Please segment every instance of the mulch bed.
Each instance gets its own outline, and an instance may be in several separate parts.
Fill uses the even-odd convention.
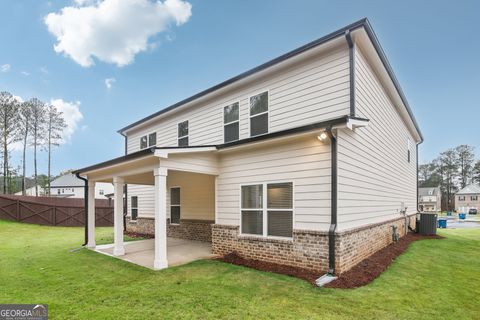
[[[241,257],[235,253],[231,253],[221,257],[215,259],[218,260],[236,265],[248,267],[258,270],[263,271],[276,273],[290,276],[299,278],[307,281],[315,285],[315,281],[319,276],[318,272],[316,272],[306,269],[262,261],[250,259],[246,259]]]
[[[335,280],[326,285],[327,288],[340,288],[345,289],[361,287],[371,282],[387,269],[396,258],[407,249],[411,242],[424,239],[444,239],[440,236],[425,236],[415,233],[409,233],[397,242],[393,243],[378,251],[374,254],[356,265],[353,268],[342,274]]]
[[[126,235],[132,238],[138,238],[153,239],[154,237],[154,235],[149,234],[135,233],[137,232],[124,231],[124,235]]]
[[[411,242],[424,239],[444,239],[440,236],[424,236],[414,233],[409,233],[407,236],[403,237],[397,242],[387,246],[361,262],[348,271],[342,274],[335,280],[324,286],[328,288],[340,288],[345,289],[361,287],[371,282],[387,269],[395,259],[397,257],[406,250]],[[316,280],[322,275],[314,271],[297,267],[288,266],[256,260],[243,258],[234,252],[216,259],[221,261],[233,264],[252,268],[257,270],[277,273],[299,278],[307,281],[314,285]]]

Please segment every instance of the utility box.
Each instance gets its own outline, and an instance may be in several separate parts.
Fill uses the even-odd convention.
[[[437,214],[431,213],[420,213],[420,217],[419,221],[417,218],[417,228],[419,233],[423,235],[436,235],[437,225]]]

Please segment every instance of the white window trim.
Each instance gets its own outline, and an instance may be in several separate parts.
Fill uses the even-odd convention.
[[[295,230],[295,187],[295,183],[291,180],[278,180],[280,181],[257,182],[248,183],[244,184],[240,184],[239,189],[239,227],[240,225],[239,235],[243,237],[255,237],[263,239],[293,240],[293,230]],[[276,184],[279,183],[292,183],[292,209],[284,209],[267,208],[268,201],[267,200],[267,184]],[[287,211],[292,212],[292,237],[268,236],[268,210],[273,211]],[[263,233],[262,235],[243,233],[242,230],[242,211],[262,211],[262,219]],[[247,209],[242,209],[242,186],[254,186],[256,185],[262,185],[262,192],[263,196],[262,203],[262,208],[258,208],[254,209],[251,208]]]
[[[249,118],[248,119],[248,131],[249,137],[256,137],[264,135],[270,133],[270,116],[268,113],[271,111],[270,106],[270,90],[268,89],[263,89],[265,90],[261,90],[256,93],[249,96],[247,101],[248,107]],[[260,94],[267,92],[267,98],[268,102],[267,107],[267,111],[262,112],[254,115],[253,116],[251,115],[250,104],[251,98]],[[267,117],[267,132],[253,136],[251,134],[251,119],[258,116],[262,115],[264,114],[268,114]]]
[[[155,131],[148,133],[141,136],[140,137],[140,150],[148,149],[149,148],[153,147],[157,145],[157,143],[153,144],[155,145],[150,145],[149,136],[154,133],[158,133]],[[141,143],[142,138],[146,138],[146,147],[142,148]],[[158,134],[157,137],[155,138],[158,138]]]
[[[185,119],[185,120],[178,122],[177,123],[177,146],[179,146],[179,140],[187,137],[188,138],[188,142],[187,146],[191,145],[190,144],[189,133],[190,135],[190,124],[188,119]],[[188,123],[188,131],[187,135],[181,136],[180,138],[179,133],[179,124],[183,123],[186,122]]]
[[[131,220],[135,220],[135,222],[138,218],[139,214],[138,207],[139,197],[137,196],[130,196],[130,216]],[[133,219],[132,210],[135,209],[137,210],[137,215],[136,219]],[[134,208],[132,198],[135,197],[137,198],[137,204]]]
[[[222,113],[223,125],[223,129],[224,129],[222,133],[223,135],[223,142],[226,143],[227,143],[225,140],[225,128],[226,126],[234,123],[238,123],[240,122],[240,101],[234,101],[234,102],[227,104],[222,107]],[[238,104],[238,120],[233,121],[225,123],[225,108],[233,104]],[[238,139],[229,141],[229,142],[238,141],[240,140],[240,125],[239,123],[238,133]]]
[[[181,210],[182,204],[181,187],[179,186],[172,186],[168,189],[170,190],[169,195],[170,204],[169,208],[170,212],[170,224],[173,225],[180,225],[180,223],[182,215],[182,208]],[[176,188],[180,190],[180,203],[177,205],[172,205],[171,196],[171,190]],[[179,223],[172,223],[171,207],[173,206],[181,208],[180,209]]]

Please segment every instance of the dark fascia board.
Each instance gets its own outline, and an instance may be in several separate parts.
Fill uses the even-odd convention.
[[[181,147],[177,146],[167,147],[155,147],[149,148],[123,156],[119,157],[84,168],[73,171],[74,174],[91,171],[116,164],[154,154],[155,150],[176,149],[207,148],[214,148],[220,150],[258,142],[265,141],[290,135],[293,135],[307,132],[319,129],[329,128],[347,123],[349,119],[359,120],[368,122],[370,120],[363,118],[347,116],[344,116],[312,124],[302,126],[266,134],[235,141],[217,145],[205,145]]]
[[[386,56],[370,23],[366,17],[351,24],[289,52],[245,72],[207,89],[161,110],[131,124],[117,131],[119,133],[125,136],[124,132],[129,129],[158,116],[215,91],[256,73],[266,69],[281,62],[311,49],[327,42],[341,36],[344,36],[347,31],[350,32],[363,27],[373,44],[376,51],[379,56],[403,102],[412,121],[421,139],[420,144],[424,139],[422,133],[400,85]]]
[[[229,85],[254,74],[266,69],[279,63],[327,42],[340,36],[344,36],[345,32],[348,30],[352,31],[367,25],[368,23],[367,17],[357,21],[327,35],[311,42],[258,66],[238,75],[185,99],[161,110],[133,123],[117,131],[118,133],[123,134],[127,130],[149,120],[183,105],[206,95]]]

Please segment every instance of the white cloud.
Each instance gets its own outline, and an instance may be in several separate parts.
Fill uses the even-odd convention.
[[[4,64],[0,66],[0,71],[4,73],[9,71],[11,67],[9,64]]]
[[[76,0],[74,5],[62,8],[59,13],[49,13],[44,19],[49,31],[56,37],[57,42],[54,46],[54,50],[58,53],[63,53],[71,58],[83,67],[88,67],[94,64],[93,56],[106,63],[112,63],[122,67],[134,61],[135,55],[150,48],[151,38],[168,29],[169,25],[174,23],[178,26],[187,22],[191,15],[191,4],[186,1],[178,0],[153,1],[149,0]]]
[[[48,74],[49,72],[47,68],[47,67],[44,66],[40,68],[40,71],[44,74]]]
[[[29,76],[31,74],[29,72],[25,71],[21,71],[21,74],[25,76]]]
[[[66,142],[71,139],[73,133],[77,130],[78,124],[84,117],[80,111],[80,101],[68,102],[61,99],[51,99],[50,104],[54,105],[59,111],[63,112],[63,116],[67,125],[63,133],[62,137],[64,141],[62,142]]]
[[[111,89],[113,85],[114,82],[115,84],[116,80],[115,78],[106,78],[105,80],[105,84],[107,88],[107,89]]]

